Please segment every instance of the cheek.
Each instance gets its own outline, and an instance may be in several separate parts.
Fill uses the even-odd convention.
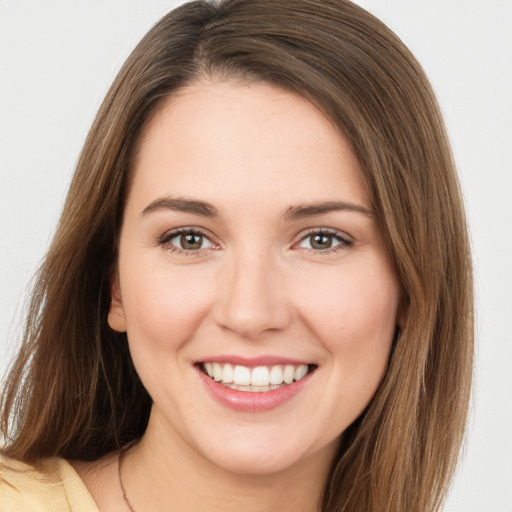
[[[181,268],[170,268],[170,266],[157,264],[152,266],[147,264],[145,271],[134,271],[127,266],[124,276],[128,276],[122,283],[122,298],[126,319],[128,335],[132,344],[144,343],[145,346],[164,351],[181,345],[186,342],[197,328],[207,311],[211,300],[211,285],[210,280],[199,272],[190,270],[193,266]]]
[[[186,379],[189,367],[186,356],[186,349],[188,342],[194,335],[207,313],[211,299],[209,281],[199,273],[182,268],[174,268],[170,270],[169,266],[160,264],[143,266],[139,263],[136,270],[127,265],[124,272],[125,280],[121,283],[123,305],[125,313],[127,334],[130,350],[135,367],[144,385],[155,402],[167,404],[166,409],[177,412],[180,408],[174,393],[178,390],[178,395],[187,396]]]
[[[347,272],[331,277],[326,291],[320,293],[317,288],[309,288],[309,301],[304,306],[304,318],[326,351],[326,357],[322,362],[325,368],[326,381],[323,388],[330,390],[323,399],[330,406],[325,408],[326,415],[319,424],[330,425],[329,433],[333,436],[339,435],[362,413],[373,397],[384,376],[388,362],[396,326],[396,317],[399,298],[398,283],[391,273],[370,272],[361,277],[361,273]]]
[[[302,295],[307,298],[302,307],[303,315],[310,328],[315,331],[324,346],[332,356],[337,356],[341,362],[355,371],[372,361],[381,366],[385,366],[396,327],[396,320],[399,298],[399,287],[396,279],[390,270],[377,267],[371,271],[359,272],[355,269],[348,267],[330,275],[329,279],[323,280],[328,286],[318,287],[318,280],[305,285]]]

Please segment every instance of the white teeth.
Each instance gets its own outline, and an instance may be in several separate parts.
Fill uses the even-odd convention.
[[[273,385],[279,385],[283,383],[283,371],[281,366],[280,365],[276,365],[271,368],[269,379],[270,379],[270,384]]]
[[[218,363],[213,363],[213,377],[215,381],[221,381],[222,379],[222,372],[223,374],[222,366]]]
[[[308,370],[308,366],[306,365],[299,365],[295,370],[294,375],[294,379],[297,381],[301,379],[307,374]]]
[[[213,364],[211,363],[204,363],[204,368],[209,376],[213,378]]]
[[[293,382],[295,370],[295,367],[291,365],[286,365],[284,369],[283,375],[283,379],[286,384],[289,384]]]
[[[301,379],[308,374],[308,365],[284,365],[262,366],[251,368],[239,365],[233,367],[231,364],[215,363],[208,362],[203,364],[204,371],[212,378],[216,381],[221,383],[232,389],[238,389],[249,392],[255,391],[268,391]]]
[[[228,383],[232,383],[234,380],[234,372],[233,367],[229,364],[225,364],[223,368],[222,375],[222,381],[227,384]]]
[[[270,379],[269,372],[268,368],[264,366],[260,366],[253,369],[251,373],[251,384],[254,386],[268,386],[270,383]]]
[[[278,388],[281,387],[277,385],[263,386],[256,386],[252,385],[248,386],[241,386],[234,384],[226,384],[226,388],[227,387],[231,389],[243,391],[248,392],[263,392],[273,390]]]
[[[233,382],[238,385],[251,385],[251,371],[248,367],[240,366],[235,366],[233,378]]]

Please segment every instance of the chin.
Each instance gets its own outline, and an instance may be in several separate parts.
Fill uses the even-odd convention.
[[[277,474],[294,468],[301,462],[301,455],[295,450],[283,451],[269,447],[264,450],[251,447],[237,447],[233,449],[224,450],[224,453],[212,453],[208,454],[210,461],[219,467],[231,473],[241,475],[256,475],[260,476]]]
[[[216,466],[228,472],[240,475],[270,475],[290,471],[297,471],[304,464],[310,464],[319,457],[332,460],[337,446],[337,439],[323,446],[310,446],[311,439],[303,439],[298,431],[290,435],[289,428],[284,433],[278,428],[270,428],[262,425],[256,428],[248,429],[243,432],[225,431],[223,436],[219,436],[215,439],[199,436],[202,441],[194,450]]]

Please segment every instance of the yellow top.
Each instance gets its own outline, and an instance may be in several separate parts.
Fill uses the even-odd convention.
[[[45,459],[37,463],[29,465],[0,455],[0,512],[99,512],[95,503],[81,479],[69,463],[61,458]]]

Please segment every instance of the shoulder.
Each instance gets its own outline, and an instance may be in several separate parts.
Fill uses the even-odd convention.
[[[64,459],[58,458],[45,459],[32,464],[25,463],[0,455],[0,512],[39,512],[43,510],[54,510],[70,512],[97,512],[97,508],[78,475]]]

